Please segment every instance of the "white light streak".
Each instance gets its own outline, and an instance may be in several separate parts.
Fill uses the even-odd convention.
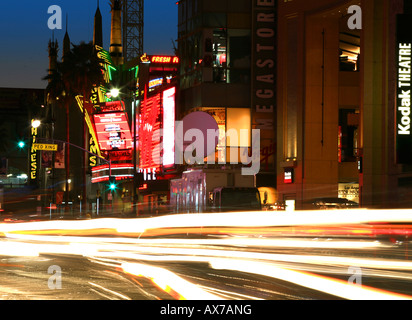
[[[358,286],[330,278],[315,275],[308,273],[296,271],[278,267],[266,263],[247,261],[238,261],[236,262],[224,259],[220,259],[211,262],[212,267],[219,269],[226,269],[263,275],[279,279],[336,296],[347,299],[358,300],[411,300],[412,296],[408,296],[363,286]]]

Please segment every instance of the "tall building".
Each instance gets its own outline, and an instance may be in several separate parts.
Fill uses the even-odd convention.
[[[30,177],[30,165],[28,156],[30,145],[30,126],[31,120],[40,118],[44,115],[45,91],[40,89],[4,88],[0,88],[0,132],[1,136],[0,143],[0,155],[1,163],[0,180],[7,184],[5,181],[8,175],[17,176],[22,174],[26,176],[25,183]]]
[[[240,156],[253,150],[253,145],[260,146],[260,156],[253,160],[260,163],[260,170],[256,177],[257,186],[276,187],[275,143],[276,85],[275,69],[276,65],[276,6],[275,1],[223,0],[180,0],[178,4],[178,51],[181,63],[180,68],[179,113],[180,118],[193,111],[203,111],[213,115],[222,133],[237,130],[239,139],[227,139],[224,135],[220,136],[216,154],[216,163],[225,162],[235,165],[239,163]],[[252,129],[260,130],[259,141],[252,141]],[[240,139],[240,133],[242,129],[250,131],[249,138]],[[226,154],[219,153],[222,149],[226,150]],[[233,149],[236,156],[231,156]]]
[[[39,204],[36,196],[40,193],[32,190],[40,186],[36,180],[32,179],[32,173],[38,178],[38,168],[41,164],[41,159],[31,152],[31,128],[30,124],[32,119],[39,119],[44,115],[45,91],[41,89],[5,88],[0,88],[0,212],[11,213],[28,210],[35,212],[36,208]]]

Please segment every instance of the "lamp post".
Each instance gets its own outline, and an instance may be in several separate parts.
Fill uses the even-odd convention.
[[[133,154],[132,158],[133,164],[133,171],[132,194],[132,208],[133,216],[136,217],[137,213],[137,208],[138,196],[136,179],[137,165],[137,147],[136,126],[137,128],[136,117],[138,108],[136,104],[136,94],[135,90],[136,86],[130,79],[130,71],[127,74],[127,79],[129,94],[129,101],[131,106],[132,124],[132,130],[131,130],[133,137],[133,145],[132,150]],[[112,98],[118,98],[122,92],[117,88],[113,88],[109,91]]]
[[[138,157],[137,148],[137,117],[139,113],[139,109],[137,105],[136,93],[134,89],[133,97],[134,101],[133,102],[133,117],[132,121],[133,125],[133,205],[133,216],[136,217],[138,213],[137,207],[138,201],[138,185],[136,180],[137,164]]]

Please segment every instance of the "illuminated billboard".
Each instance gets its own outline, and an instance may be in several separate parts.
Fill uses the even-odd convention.
[[[176,88],[174,87],[163,92],[163,165],[165,167],[174,165],[175,157],[175,152],[174,148],[175,144],[175,100]]]
[[[132,138],[126,114],[123,112],[116,112],[114,113],[107,113],[95,114],[93,117],[98,141],[100,149],[105,151],[132,149]]]
[[[145,170],[151,170],[155,171],[162,166],[167,168],[175,164],[175,102],[176,88],[172,87],[161,92],[149,98],[145,98],[142,102],[141,107],[141,113],[138,120],[139,126],[139,135],[140,169]]]
[[[160,93],[152,97],[144,99],[141,105],[141,112],[139,122],[139,140],[140,162],[140,168],[145,169],[159,167],[160,155],[155,152],[159,147],[160,141],[160,137],[155,136],[160,134],[159,130],[161,126],[160,118],[161,110],[161,96]]]

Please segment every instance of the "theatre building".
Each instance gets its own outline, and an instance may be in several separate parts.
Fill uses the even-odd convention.
[[[362,207],[375,208],[409,207],[412,201],[412,146],[410,128],[411,42],[411,4],[402,0],[381,0],[341,1],[321,0],[315,1],[295,0],[278,2],[277,101],[277,186],[280,200],[293,200],[297,209],[307,208],[312,199],[323,197],[340,197],[358,202]]]

